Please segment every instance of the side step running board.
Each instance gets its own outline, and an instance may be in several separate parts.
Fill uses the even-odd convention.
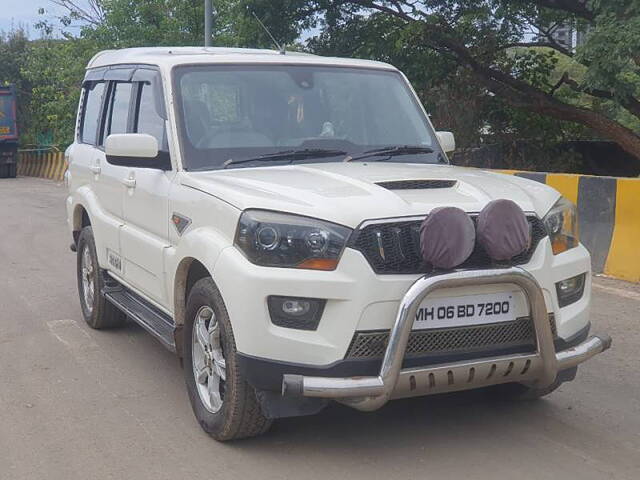
[[[170,316],[163,312],[135,293],[125,287],[118,284],[117,286],[109,286],[104,290],[103,294],[107,300],[123,312],[131,319],[140,325],[155,337],[167,348],[172,352],[176,351],[175,341],[174,337],[175,325]],[[110,279],[112,284],[116,282],[112,279]]]

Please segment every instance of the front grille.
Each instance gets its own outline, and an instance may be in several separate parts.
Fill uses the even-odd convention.
[[[430,189],[452,188],[458,182],[454,180],[442,180],[440,179],[436,180],[430,179],[428,180],[411,180],[389,181],[375,183],[379,186],[391,190],[407,190]]]
[[[375,272],[379,274],[413,274],[428,273],[432,272],[432,267],[423,260],[420,251],[420,227],[422,220],[408,220],[369,224],[355,231],[351,241],[350,246],[363,254]],[[531,245],[529,249],[511,260],[509,265],[520,265],[528,262],[539,242],[547,235],[543,222],[536,215],[528,215],[527,219],[531,228]],[[488,256],[483,247],[477,243],[470,257],[458,268],[467,269],[488,268],[495,266],[495,262]],[[470,215],[475,224],[477,220],[477,214]]]
[[[528,347],[532,352],[535,348],[536,344],[533,322],[530,317],[523,317],[510,322],[505,322],[464,327],[455,327],[412,331],[408,340],[405,358],[409,358],[431,354],[439,354],[474,353],[516,347]],[[347,353],[346,359],[381,359],[384,355],[389,337],[390,331],[371,331],[367,332],[356,332]],[[554,316],[550,313],[549,320],[553,335],[557,336]]]

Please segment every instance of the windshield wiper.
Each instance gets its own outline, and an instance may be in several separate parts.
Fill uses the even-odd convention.
[[[424,146],[415,146],[405,145],[403,146],[385,147],[366,151],[360,154],[354,155],[350,155],[344,158],[343,162],[347,162],[378,156],[387,157],[383,159],[386,160],[394,156],[427,153],[435,153],[432,148]]]
[[[257,161],[280,161],[287,160],[291,163],[296,160],[300,160],[310,158],[324,158],[348,154],[346,152],[341,150],[325,149],[302,149],[300,150],[290,150],[268,154],[250,158],[234,160],[235,159],[230,159],[224,162],[223,168],[229,167],[227,166],[247,163]]]

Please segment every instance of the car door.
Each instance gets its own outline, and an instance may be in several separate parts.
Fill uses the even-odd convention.
[[[78,142],[74,147],[71,166],[74,177],[81,179],[88,189],[88,208],[95,239],[100,266],[117,274],[121,272],[120,251],[120,229],[123,224],[122,179],[124,172],[121,167],[112,166],[107,163],[102,143],[106,114],[110,99],[110,83],[100,75],[101,79],[85,81],[83,89],[83,100]]]
[[[169,222],[168,199],[170,188],[175,172],[156,168],[142,168],[128,167],[126,172],[127,184],[123,203],[124,225],[121,231],[122,253],[125,265],[124,276],[126,282],[140,290],[147,296],[161,306],[169,306],[164,275],[164,249],[169,246],[168,237]],[[133,76],[136,94],[132,132],[152,135],[156,138],[160,150],[158,158],[168,159],[169,155],[165,110],[161,79],[158,71],[140,67]]]

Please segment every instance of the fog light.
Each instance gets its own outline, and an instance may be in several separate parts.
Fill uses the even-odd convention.
[[[556,289],[559,305],[561,308],[576,302],[583,296],[586,274],[583,274],[560,281],[556,283]]]
[[[268,307],[271,320],[273,324],[281,327],[305,330],[316,330],[323,312],[326,300],[322,299],[303,298],[295,297],[268,296]]]
[[[285,315],[298,317],[304,315],[310,311],[311,307],[311,303],[307,300],[288,299],[282,302],[282,311]]]

